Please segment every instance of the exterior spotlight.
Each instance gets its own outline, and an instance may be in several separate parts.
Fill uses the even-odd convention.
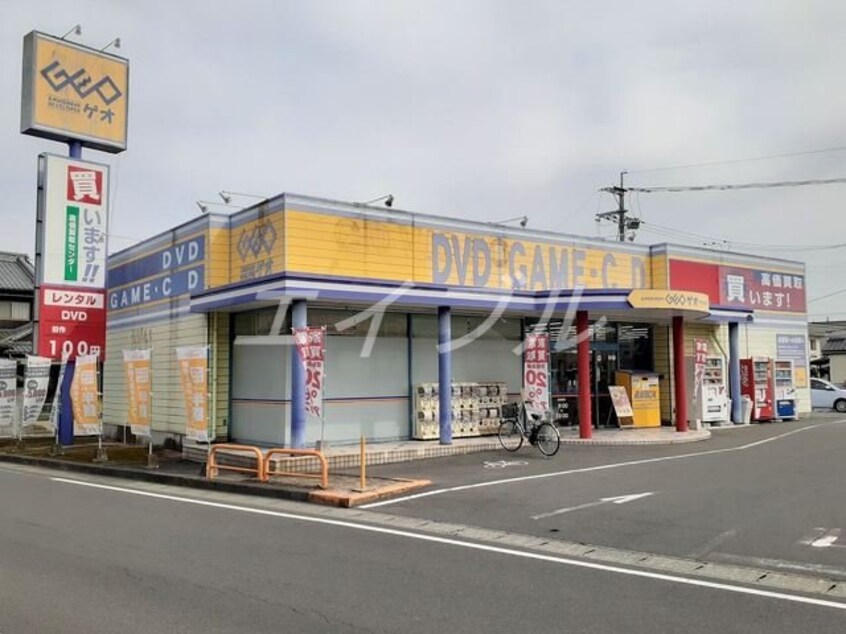
[[[230,203],[233,197],[243,197],[252,198],[260,200],[266,200],[269,198],[266,196],[258,195],[249,193],[237,192],[225,190],[221,190],[219,194],[221,198],[226,204]]]
[[[81,24],[77,24],[64,34],[60,39],[65,40],[69,35],[73,34],[78,36],[82,34],[82,29]]]
[[[215,207],[222,207],[227,208],[231,210],[239,210],[243,208],[236,205],[231,205],[226,203],[222,203],[214,201],[204,200],[200,200],[196,203],[200,210],[204,213],[208,213],[210,208]]]
[[[393,206],[394,198],[392,194],[387,194],[389,195],[384,195],[374,199],[361,203],[356,203],[362,205],[370,205],[377,202],[384,200],[384,205],[389,208]]]
[[[510,218],[503,220],[489,223],[492,224],[504,224],[510,222],[519,221],[521,228],[525,228],[529,219],[527,215]]]
[[[109,47],[113,45],[117,50],[121,47],[121,41],[120,37],[117,37],[110,42],[102,48],[100,50],[101,52],[106,51]]]

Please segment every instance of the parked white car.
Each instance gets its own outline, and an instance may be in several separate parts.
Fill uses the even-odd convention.
[[[840,388],[828,381],[816,378],[811,378],[811,396],[813,408],[832,408],[841,413],[846,412],[846,389]]]

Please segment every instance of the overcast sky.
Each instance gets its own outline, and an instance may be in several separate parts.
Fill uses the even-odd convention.
[[[128,151],[116,156],[85,149],[83,157],[113,165],[114,211],[111,248],[117,250],[198,215],[197,200],[219,201],[219,189],[267,195],[287,191],[359,202],[392,192],[398,208],[489,221],[527,214],[533,227],[586,235],[613,235],[610,223],[597,227],[593,214],[615,208],[615,200],[597,189],[617,182],[620,170],[628,170],[627,185],[642,186],[717,184],[846,177],[846,4],[840,0],[574,2],[556,1],[254,1],[2,0],[0,84],[5,87],[0,105],[0,180],[4,194],[0,250],[33,252],[37,153],[66,153],[67,146],[19,134],[22,36],[34,29],[59,36],[81,22],[84,34],[70,39],[98,49],[118,35],[124,44],[117,53],[130,59],[130,113]],[[732,249],[806,260],[811,299],[846,288],[846,248],[800,251],[796,247],[846,243],[846,184],[798,188],[638,195],[629,204],[645,223],[635,239],[641,243],[727,241]],[[812,315],[846,319],[846,292],[809,304]]]

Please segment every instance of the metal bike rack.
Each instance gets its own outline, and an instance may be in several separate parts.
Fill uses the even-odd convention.
[[[207,479],[214,479],[218,474],[219,470],[224,470],[248,473],[254,473],[260,482],[266,482],[265,469],[265,459],[260,449],[253,446],[234,444],[218,444],[211,446],[209,453],[206,471]],[[218,464],[216,460],[218,452],[222,450],[251,452],[255,454],[257,463],[255,468],[235,466],[223,465]]]
[[[286,448],[273,448],[268,450],[265,457],[263,481],[267,482],[271,476],[283,476],[294,477],[315,478],[320,479],[320,486],[325,490],[328,486],[328,462],[323,452],[315,450]],[[321,465],[321,470],[319,474],[303,472],[270,471],[270,457],[277,454],[281,455],[300,456],[316,457],[319,461]]]

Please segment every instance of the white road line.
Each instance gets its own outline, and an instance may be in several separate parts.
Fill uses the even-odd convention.
[[[810,546],[819,548],[837,546],[836,542],[837,542],[842,531],[838,528],[829,530],[825,535],[818,538],[811,543]]]
[[[357,508],[370,509],[390,505],[421,498],[461,491],[527,481],[598,471],[655,463],[747,450],[809,430],[836,424],[846,423],[846,419],[800,428],[770,438],[740,446],[685,454],[611,464],[532,475],[514,477],[433,490],[363,505]]]
[[[609,503],[618,504],[623,504],[650,496],[655,494],[652,492],[645,492],[645,493],[603,498],[597,501],[580,505],[573,507],[561,508],[553,511],[547,512],[537,515],[531,516],[531,519],[538,520],[547,518],[574,511],[597,506]]]
[[[680,576],[626,568],[610,565],[542,554],[430,535],[339,520],[254,508],[132,489],[63,478],[50,478],[56,482],[100,489],[183,503],[319,524],[394,536],[539,561],[673,583],[755,596],[815,606],[846,610],[846,603],[740,586],[689,578]]]

